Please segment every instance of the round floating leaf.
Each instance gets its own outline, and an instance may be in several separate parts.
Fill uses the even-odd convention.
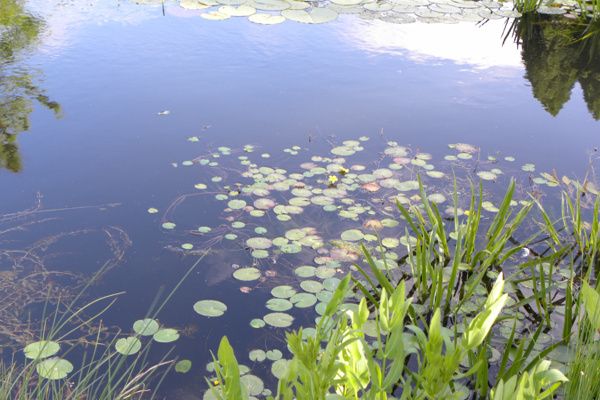
[[[244,208],[247,204],[244,200],[238,199],[233,199],[228,202],[228,207],[235,210]]]
[[[291,326],[295,318],[288,314],[279,312],[273,312],[275,313],[270,313],[264,316],[263,319],[266,323],[274,327],[283,328]]]
[[[192,250],[194,246],[192,245],[194,244],[189,243],[185,243],[181,245],[181,248],[185,250]]]
[[[227,306],[223,303],[219,301],[215,300],[201,300],[196,302],[193,307],[195,312],[201,315],[208,317],[218,317],[223,315],[227,310]]]
[[[341,236],[342,240],[354,242],[352,241],[358,241],[364,238],[363,234],[360,230],[356,229],[350,229],[343,232],[342,232]]]
[[[166,222],[162,224],[162,226],[164,229],[171,230],[175,228],[176,226],[176,224],[171,222]]]
[[[262,380],[254,375],[249,374],[243,375],[240,379],[240,383],[246,387],[247,393],[251,396],[256,396],[262,393],[264,389],[264,384]]]
[[[241,5],[237,7],[228,5],[226,5],[219,8],[218,12],[229,15],[235,17],[246,17],[252,15],[256,13],[256,8],[246,5]]]
[[[298,293],[290,298],[290,300],[294,305],[295,307],[300,308],[305,308],[312,307],[317,301],[317,299],[315,295],[311,293]]]
[[[251,281],[256,280],[260,278],[261,274],[260,270],[254,267],[248,267],[244,268],[241,268],[234,271],[233,276],[236,279],[242,281]]]
[[[159,210],[155,208],[148,208],[147,212],[150,214],[154,214],[159,212]]]
[[[306,232],[305,232],[301,229],[291,229],[285,233],[285,237],[289,240],[296,241],[301,239],[305,237],[306,236]]]
[[[36,365],[36,370],[39,375],[45,379],[54,380],[64,379],[69,373],[73,371],[73,365],[68,361],[64,359],[56,357],[52,357],[43,361]]]
[[[253,250],[251,254],[254,258],[261,259],[268,258],[269,256],[269,252],[266,250]]]
[[[175,364],[175,371],[179,373],[186,373],[190,370],[192,366],[192,362],[188,359],[184,359],[179,361]]]
[[[322,279],[332,278],[336,273],[336,269],[325,266],[321,266],[316,269],[315,275],[319,278]]]
[[[271,290],[271,294],[275,297],[280,298],[289,298],[296,294],[296,290],[292,287],[288,285],[282,285],[280,286],[275,287]]]
[[[434,203],[440,204],[446,201],[446,197],[443,194],[439,193],[435,193],[428,196],[427,195],[428,200]]]
[[[255,318],[250,321],[250,325],[251,327],[256,329],[263,328],[265,325],[265,321],[261,319]]]
[[[279,15],[275,15],[263,13],[257,13],[252,15],[248,18],[251,22],[259,24],[268,25],[272,25],[281,23],[285,21],[285,17]]]
[[[323,290],[323,284],[320,282],[312,280],[305,280],[300,283],[300,287],[307,292],[312,293],[317,293],[322,290]]]
[[[521,169],[526,172],[534,172],[535,170],[535,165],[530,163],[529,163],[522,165]]]
[[[485,180],[492,181],[497,179],[497,175],[492,172],[488,171],[480,171],[476,174],[482,179]]]
[[[176,341],[179,337],[179,333],[175,329],[169,328],[163,328],[158,331],[153,335],[153,339],[157,342],[162,343],[168,343]]]
[[[249,352],[249,359],[252,361],[261,362],[265,360],[266,358],[266,354],[264,350],[258,349],[254,349]]]
[[[150,336],[155,334],[159,329],[159,323],[153,319],[148,318],[146,319],[138,320],[134,322],[133,327],[134,332],[140,335],[145,336]]]
[[[438,178],[442,178],[446,175],[443,172],[439,171],[427,171],[426,173],[429,177],[440,179]]]
[[[281,312],[282,311],[286,311],[292,308],[293,304],[289,301],[285,299],[279,298],[272,298],[267,301],[266,306],[269,310]]]
[[[260,250],[265,250],[271,247],[272,245],[272,241],[266,238],[262,237],[254,237],[246,240],[246,245],[251,248],[257,250],[262,249]]]
[[[266,356],[269,360],[274,361],[281,359],[283,356],[282,352],[280,350],[276,349],[273,349],[266,352]]]
[[[291,254],[299,253],[302,249],[301,245],[297,243],[293,243],[285,244],[280,247],[280,249],[282,253]]]
[[[315,276],[316,268],[312,266],[300,266],[294,270],[294,273],[298,276],[303,278],[307,278]]]
[[[387,238],[382,239],[382,245],[388,248],[394,248],[399,246],[400,242],[399,240],[395,238],[391,238],[387,237]]]
[[[47,341],[44,340],[28,344],[24,349],[24,353],[26,358],[33,359],[43,359],[55,355],[60,349],[59,343],[52,341]]]
[[[126,356],[135,354],[140,351],[142,346],[141,342],[138,338],[134,337],[128,337],[126,338],[121,338],[117,340],[115,344],[115,348],[117,352]]]
[[[213,229],[207,226],[202,226],[197,229],[199,231],[197,232],[204,233],[208,233]]]
[[[279,379],[282,379],[287,374],[289,366],[290,361],[285,359],[281,359],[274,362],[271,367],[271,371],[274,376]]]
[[[286,18],[290,20],[302,23],[312,24],[323,23],[329,22],[334,20],[338,17],[338,13],[328,8],[320,7],[322,8],[314,8],[308,12],[302,9],[290,9],[282,11],[282,15]]]

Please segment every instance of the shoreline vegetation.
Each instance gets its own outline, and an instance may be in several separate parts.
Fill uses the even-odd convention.
[[[591,221],[584,218],[579,200],[583,193],[579,190],[575,200],[563,192],[563,214],[552,220],[537,200],[513,212],[509,208],[514,186],[512,182],[497,215],[485,232],[480,224],[481,202],[473,193],[466,221],[456,216],[445,223],[436,206],[425,201],[409,209],[397,204],[411,234],[417,234],[417,243],[409,249],[404,262],[410,267],[413,277],[398,277],[397,266],[384,265],[362,244],[363,266],[356,265],[358,274],[348,275],[340,284],[312,333],[308,335],[302,329],[286,334],[287,345],[293,357],[279,365],[276,399],[485,399],[530,399],[559,398],[596,399],[600,394],[598,359],[598,332],[600,328],[600,296],[596,287],[599,234],[598,214],[600,201],[595,197]],[[211,388],[208,398],[229,399],[251,399],[254,387],[243,384],[232,348],[224,337],[215,359],[216,380],[222,384]],[[515,233],[531,211],[537,211],[542,220],[538,231],[518,244],[514,239]],[[542,340],[543,334],[550,330],[561,332],[561,340],[551,343]],[[526,251],[526,260],[513,265],[509,260]],[[477,307],[469,312],[460,311],[474,299]],[[351,298],[357,307],[343,306]],[[566,279],[564,286],[556,275]]]

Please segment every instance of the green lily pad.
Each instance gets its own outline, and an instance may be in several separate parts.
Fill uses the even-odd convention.
[[[264,327],[265,325],[265,321],[261,319],[257,318],[250,320],[250,325],[252,328],[259,329]]]
[[[316,272],[316,268],[312,266],[300,266],[294,270],[294,273],[298,276],[302,278],[307,278],[312,277],[314,276]]]
[[[175,228],[176,226],[176,224],[171,222],[166,222],[162,224],[162,226],[164,229],[171,230]]]
[[[268,249],[272,246],[272,242],[270,239],[263,237],[254,237],[246,240],[246,245],[251,248],[257,250],[264,250]]]
[[[125,338],[121,338],[116,341],[115,346],[116,351],[121,354],[126,356],[135,354],[141,350],[142,345],[140,340],[136,337],[129,337]]]
[[[233,199],[228,202],[228,207],[232,209],[236,210],[244,208],[247,204],[244,200],[238,199]]]
[[[262,393],[264,389],[264,383],[260,378],[256,376],[251,374],[246,374],[248,375],[243,375],[240,379],[240,383],[246,387],[247,393],[251,396],[256,396]]]
[[[58,342],[42,340],[40,341],[28,344],[24,349],[24,353],[26,358],[32,359],[36,359],[40,360],[54,355],[60,350],[60,346]]]
[[[241,268],[234,271],[233,276],[236,279],[242,281],[251,281],[259,279],[261,275],[261,271],[258,269],[254,267],[244,267],[246,268]]]
[[[138,334],[144,336],[151,336],[155,334],[159,329],[159,323],[153,319],[147,318],[140,320],[136,320],[133,325],[133,330]]]
[[[280,298],[289,298],[296,294],[296,290],[292,287],[288,285],[282,285],[280,286],[275,287],[271,290],[271,294],[275,297]]]
[[[271,372],[277,379],[281,379],[286,376],[289,368],[289,365],[290,361],[285,359],[281,359],[274,362],[271,367]]]
[[[297,308],[308,308],[313,306],[317,301],[317,299],[315,295],[311,293],[298,293],[290,298],[290,300],[294,305]]]
[[[192,362],[188,359],[184,359],[179,361],[175,364],[175,371],[179,373],[188,373],[192,366]]]
[[[311,293],[317,293],[322,290],[323,290],[323,284],[320,282],[313,280],[305,280],[300,283],[300,287],[305,291]]]
[[[264,350],[258,349],[254,349],[249,352],[249,358],[251,361],[260,362],[264,361],[266,358],[266,354]]]
[[[56,357],[52,357],[45,360],[36,365],[36,370],[38,374],[42,377],[46,379],[53,380],[58,380],[66,378],[73,370],[73,365],[68,361],[64,359]]]
[[[272,298],[267,301],[266,306],[269,310],[281,312],[282,311],[286,311],[292,308],[293,304],[289,301],[285,299],[279,298]]]
[[[266,323],[274,327],[283,328],[291,326],[294,320],[294,317],[288,314],[279,312],[275,312],[264,315],[263,319]]]
[[[497,179],[497,175],[492,172],[488,171],[480,171],[476,174],[482,179],[485,180],[492,181]]]
[[[219,301],[215,300],[201,300],[196,302],[193,307],[195,312],[201,315],[208,317],[218,317],[223,315],[227,310],[227,306],[223,303]]]
[[[269,360],[274,361],[281,359],[283,357],[283,353],[280,350],[276,349],[271,349],[273,350],[269,350],[266,352],[266,356]]]
[[[341,238],[343,240],[352,242],[362,240],[364,237],[364,235],[360,230],[356,229],[350,229],[343,232],[342,231]]]
[[[175,329],[169,328],[163,328],[158,331],[153,335],[153,339],[157,342],[162,343],[168,343],[176,341],[179,337],[179,333]]]

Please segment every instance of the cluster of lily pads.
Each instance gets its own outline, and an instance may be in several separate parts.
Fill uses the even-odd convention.
[[[64,358],[56,356],[62,348],[58,341],[50,340],[41,340],[28,344],[23,350],[25,357],[36,362],[35,368],[40,377],[50,380],[60,380],[65,378],[73,371],[74,367],[72,363]],[[128,356],[136,354],[142,350],[142,343],[141,338],[150,336],[152,340],[158,343],[172,343],[179,339],[180,335],[177,329],[162,327],[156,319],[148,318],[134,321],[132,328],[134,333],[130,336],[118,338],[114,343],[114,350],[118,353],[124,356]],[[176,372],[185,373],[191,368],[191,361],[186,359],[176,362],[175,368]]]
[[[359,244],[363,243],[377,250],[379,265],[396,265],[403,252],[416,243],[416,239],[404,231],[397,214],[396,202],[407,205],[421,202],[420,184],[426,188],[428,201],[436,204],[447,216],[464,215],[468,212],[468,196],[451,201],[456,182],[462,195],[469,190],[469,182],[482,181],[486,199],[481,206],[491,218],[498,210],[498,182],[521,173],[523,185],[528,185],[520,200],[511,202],[511,206],[527,204],[532,200],[524,194],[539,185],[555,187],[560,180],[554,173],[542,172],[536,175],[534,164],[526,163],[519,167],[514,156],[482,155],[478,147],[464,143],[449,144],[449,153],[436,162],[432,154],[413,150],[390,140],[380,151],[363,152],[370,138],[364,136],[354,140],[346,140],[330,149],[327,155],[311,155],[308,149],[296,146],[284,149],[290,160],[299,159],[292,170],[271,165],[271,154],[259,152],[255,145],[246,145],[239,152],[224,146],[191,160],[173,163],[174,167],[197,168],[204,181],[191,184],[195,193],[207,193],[202,201],[212,201],[222,205],[224,223],[219,226],[207,226],[200,220],[196,229],[188,223],[174,222],[176,212],[163,216],[162,227],[181,240],[180,251],[192,253],[206,242],[214,243],[215,238],[240,244],[247,253],[247,265],[231,265],[231,277],[240,282],[240,291],[247,294],[254,290],[269,289],[271,296],[266,302],[264,311],[250,310],[256,317],[248,319],[250,326],[257,329],[266,328],[283,329],[292,327],[299,312],[304,315],[311,310],[318,321],[344,273],[355,270],[354,263],[361,260]],[[212,318],[224,316],[228,309],[225,300],[203,298],[193,305],[194,311],[202,316]],[[249,355],[250,361],[272,360],[272,373],[279,377],[286,360],[261,356],[271,350],[253,349]],[[463,306],[463,313],[478,309],[476,303]],[[552,336],[542,333],[539,344],[547,343]],[[202,143],[202,138],[192,137],[189,142]],[[343,307],[356,307],[351,298]],[[159,213],[157,208],[149,208],[148,213]],[[287,257],[288,263],[274,262]],[[513,327],[507,324],[500,329],[509,330]],[[352,160],[361,157],[367,164]],[[254,378],[248,378],[257,389]],[[311,335],[310,327],[303,332]],[[232,177],[231,170],[240,173]]]
[[[214,20],[224,20],[233,17],[246,17],[250,21],[258,24],[269,25],[278,24],[288,20],[301,23],[314,24],[331,22],[343,14],[353,14],[365,19],[376,19],[391,23],[409,23],[418,21],[429,23],[454,23],[462,21],[478,22],[487,19],[513,18],[521,16],[510,2],[497,2],[493,0],[474,1],[470,0],[341,0],[319,1],[287,0],[180,0],[179,4],[182,8],[192,10],[204,10],[200,15],[203,19]]]

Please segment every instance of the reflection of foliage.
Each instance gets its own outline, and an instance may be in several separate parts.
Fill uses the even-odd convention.
[[[33,16],[25,12],[21,4],[15,0],[0,0],[0,60],[4,61],[0,66],[0,91],[2,95],[0,99],[0,168],[6,168],[14,172],[21,171],[21,163],[16,140],[16,134],[29,130],[29,117],[33,109],[32,100],[36,100],[41,104],[53,111],[56,115],[60,115],[60,105],[47,97],[42,90],[34,84],[30,73],[22,69],[16,70],[12,66],[20,53],[36,43],[41,31],[41,21]]]
[[[532,86],[533,94],[542,104],[549,113],[555,116],[569,99],[574,85],[579,82],[583,90],[586,103],[590,112],[595,119],[600,119],[600,37],[596,33],[600,28],[599,23],[586,24],[561,17],[553,17],[534,14],[526,14],[519,20],[514,22],[513,31],[516,41],[522,45],[522,56],[526,69],[526,76]]]
[[[12,214],[0,215],[0,343],[19,344],[26,344],[39,336],[38,328],[43,324],[36,323],[37,307],[46,303],[56,307],[67,304],[75,299],[86,285],[96,281],[102,275],[120,263],[130,242],[126,233],[118,227],[107,227],[99,230],[93,229],[77,229],[42,237],[31,244],[20,246],[16,243],[21,233],[30,234],[32,228],[41,224],[46,224],[55,219],[55,213],[72,210],[55,210],[43,209],[39,200],[35,207]],[[50,267],[48,263],[52,259],[56,264],[57,250],[67,239],[86,236],[95,239],[98,234],[107,247],[107,259],[102,269],[92,277],[83,273]],[[93,332],[94,326],[83,326],[82,337]],[[72,322],[79,323],[83,321],[78,320]]]

